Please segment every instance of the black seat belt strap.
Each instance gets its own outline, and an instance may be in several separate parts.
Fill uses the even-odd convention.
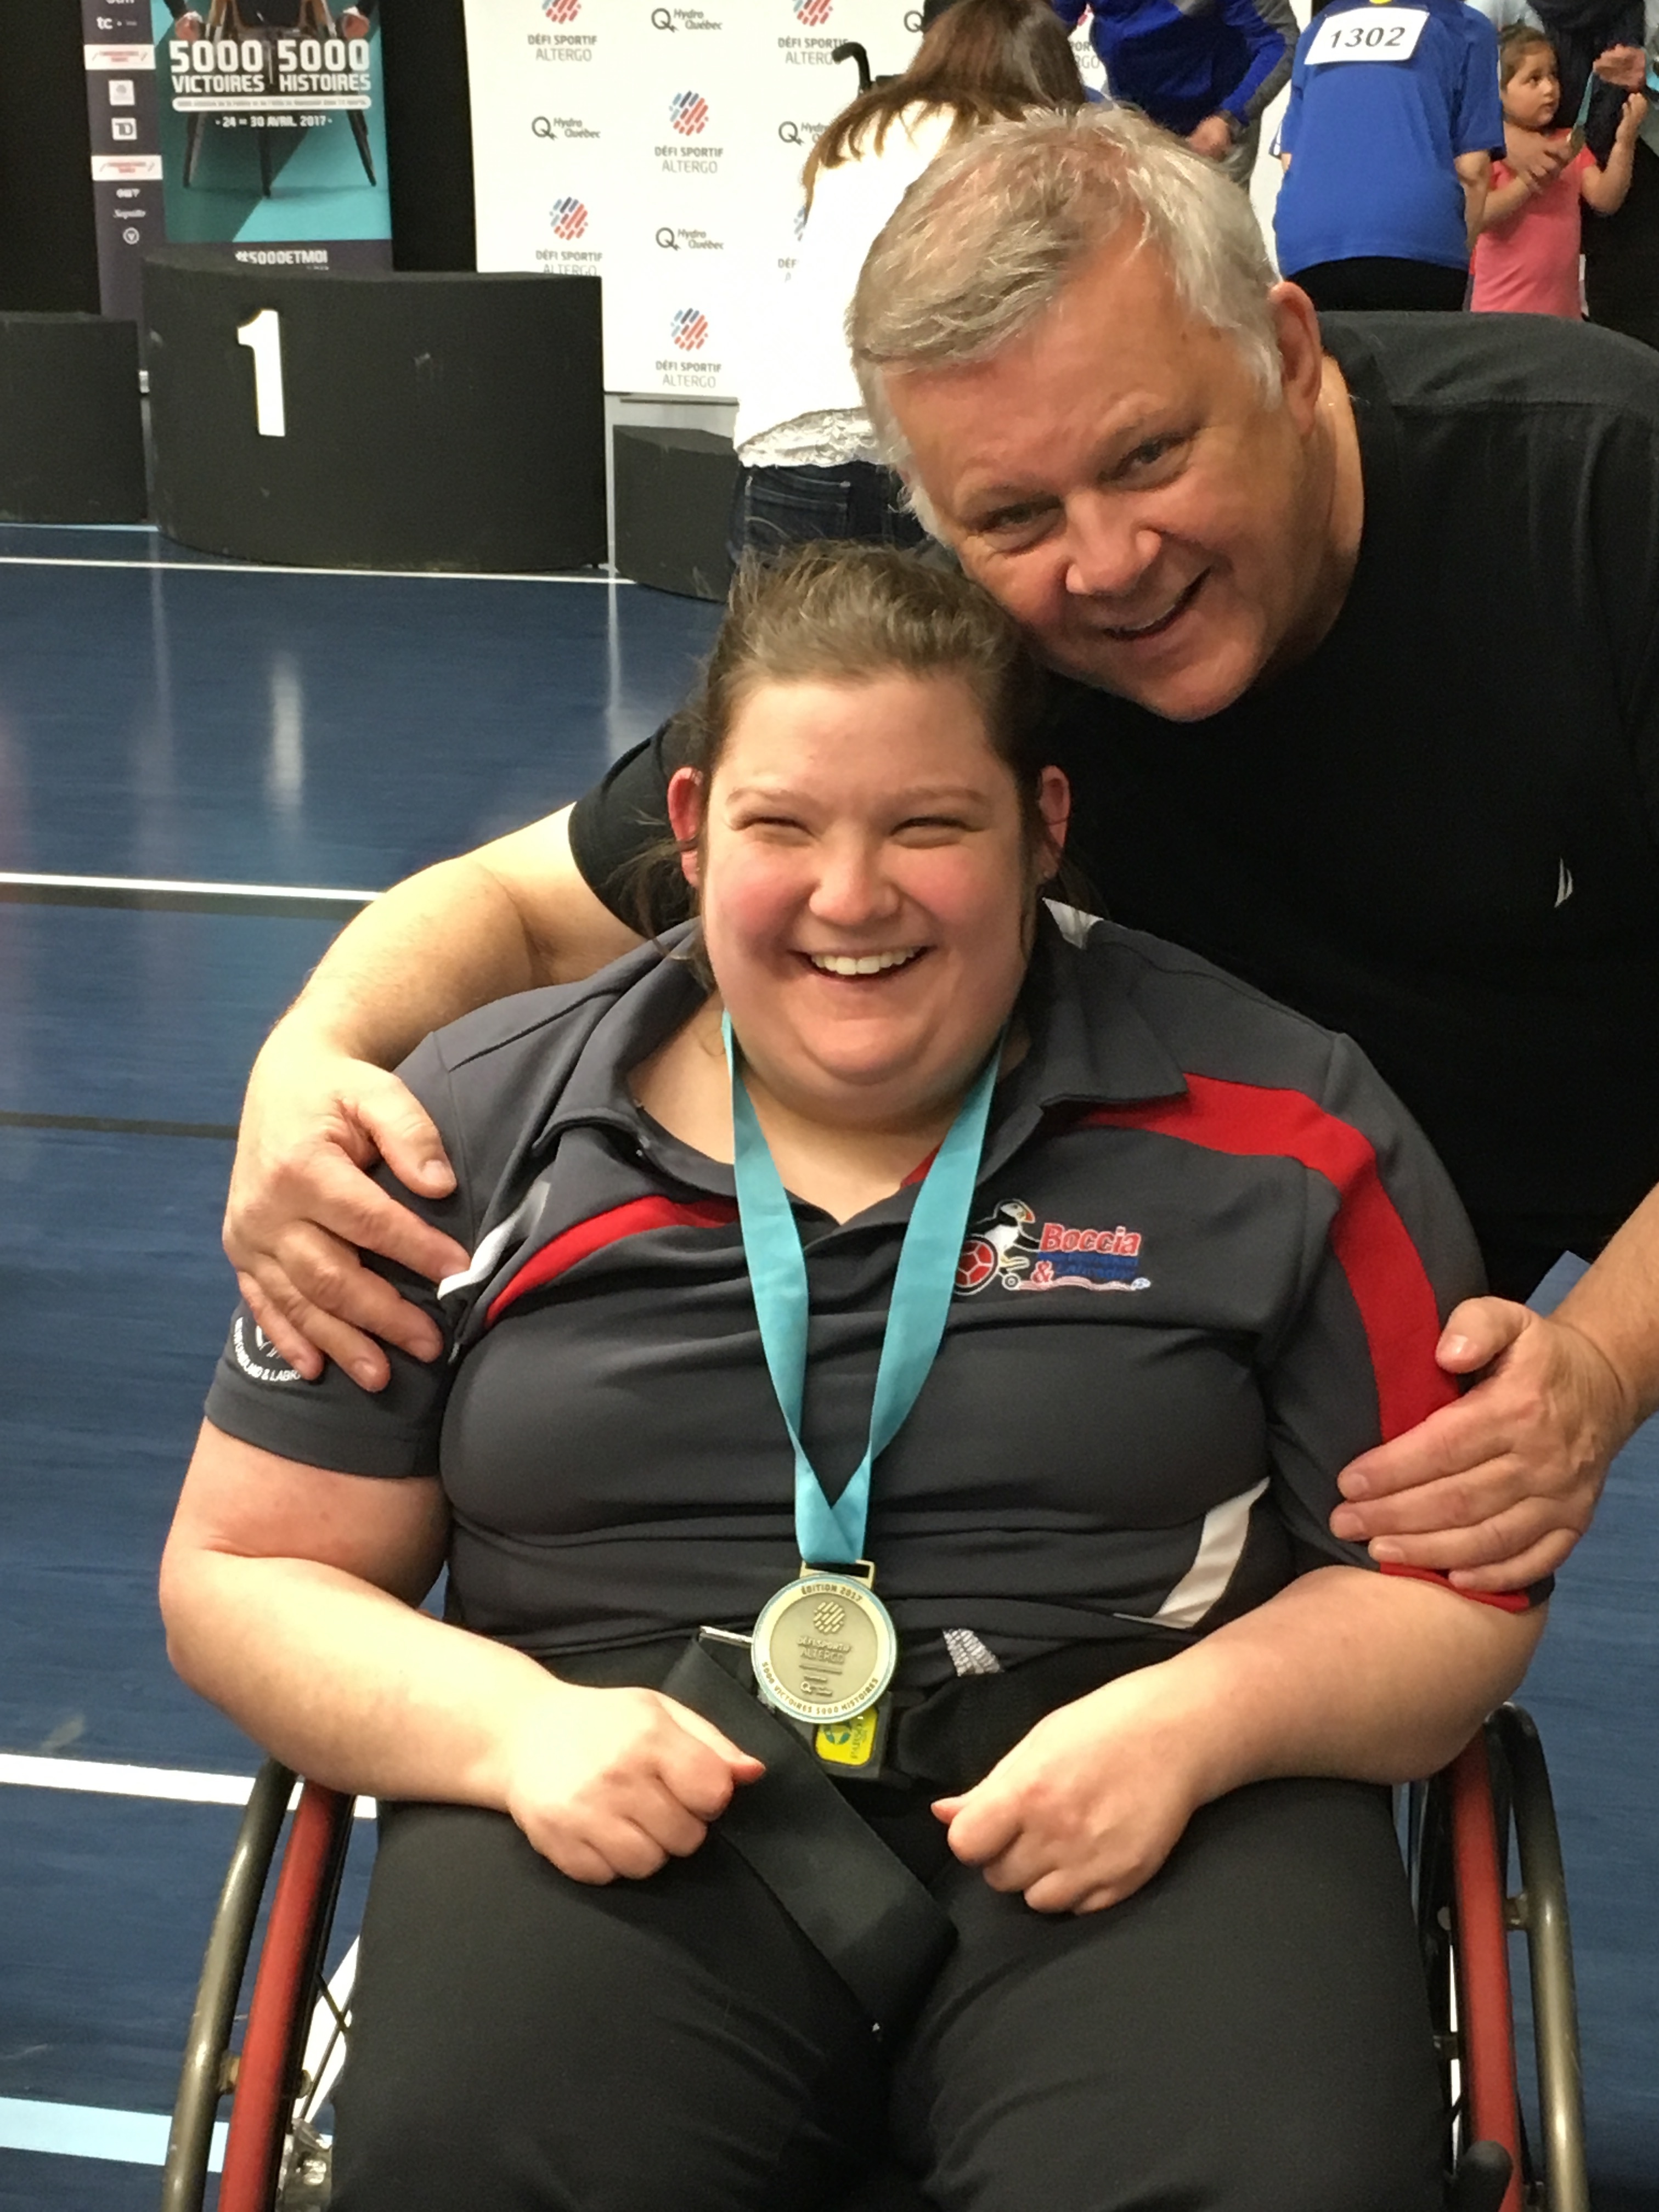
[[[716,1831],[742,1856],[881,2030],[902,2026],[913,2014],[955,1942],[955,1929],[944,1911],[844,1799],[805,1743],[739,1685],[699,1641],[689,1642],[661,1686],[664,1693],[697,1712],[767,1766],[761,1781],[737,1790]]]

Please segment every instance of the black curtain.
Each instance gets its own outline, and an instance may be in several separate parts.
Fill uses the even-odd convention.
[[[382,0],[380,9],[395,266],[408,270],[467,270],[476,267],[473,177],[463,0]]]
[[[5,0],[0,6],[0,311],[99,311],[98,272],[79,0]]]

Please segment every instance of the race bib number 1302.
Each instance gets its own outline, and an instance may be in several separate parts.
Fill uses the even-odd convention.
[[[1389,4],[1325,15],[1306,54],[1306,64],[1360,62],[1402,62],[1412,56],[1429,15],[1426,9]]]

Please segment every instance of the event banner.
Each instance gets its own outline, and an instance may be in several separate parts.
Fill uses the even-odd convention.
[[[902,70],[918,43],[921,9],[898,0],[465,0],[479,269],[601,275],[604,283],[605,385],[618,392],[731,398],[746,329],[763,325],[765,297],[791,269],[803,206],[800,170],[817,136],[859,90],[855,63],[832,59],[838,46],[860,43],[876,75]]]
[[[105,314],[136,319],[141,308],[143,255],[162,244],[212,246],[242,264],[319,269],[390,267],[391,231],[376,0],[334,13],[320,0],[82,0],[102,307]]]

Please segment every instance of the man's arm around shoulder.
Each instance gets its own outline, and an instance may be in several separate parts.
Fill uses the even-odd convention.
[[[423,871],[382,895],[343,931],[261,1051],[249,1079],[223,1236],[244,1297],[273,1344],[303,1375],[315,1376],[326,1353],[368,1389],[382,1388],[390,1371],[377,1337],[428,1359],[441,1350],[433,1324],[360,1263],[358,1249],[369,1249],[434,1279],[465,1264],[459,1248],[380,1189],[366,1172],[381,1158],[410,1188],[436,1197],[453,1187],[453,1176],[434,1123],[391,1070],[430,1031],[493,1000],[544,984],[580,980],[639,941],[591,890],[574,860],[568,808],[471,853]]]

